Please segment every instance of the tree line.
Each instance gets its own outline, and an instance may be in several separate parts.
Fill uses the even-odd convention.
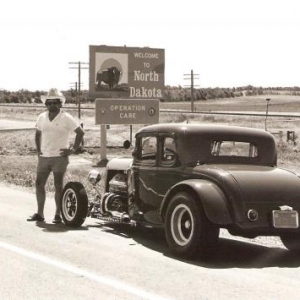
[[[194,89],[193,95],[195,101],[203,101],[212,99],[231,98],[247,96],[269,95],[281,94],[299,96],[300,94],[300,87],[255,87],[251,85],[246,86],[229,88],[200,88]],[[0,90],[0,103],[41,103],[40,96],[45,95],[48,91],[32,91],[21,89],[22,90],[11,92],[13,91]],[[180,86],[165,86],[164,93],[164,98],[159,100],[167,102],[184,101],[191,101],[192,97],[191,90],[190,88],[184,88]],[[74,89],[61,92],[66,96],[68,103],[76,103],[79,98],[81,103],[86,103],[94,100],[90,99],[88,90],[83,90],[79,96]]]

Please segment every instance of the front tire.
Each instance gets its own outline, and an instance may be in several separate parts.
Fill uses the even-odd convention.
[[[62,217],[65,224],[70,226],[77,227],[81,226],[84,222],[86,218],[88,210],[88,199],[87,194],[84,187],[81,183],[77,182],[70,182],[65,185],[62,194],[62,207],[61,209],[62,213]]]
[[[215,245],[218,239],[219,233],[219,228],[212,224],[205,215],[200,203],[197,203],[194,197],[190,194],[186,192],[181,192],[174,195],[169,204],[166,211],[165,224],[165,232],[167,241],[171,251],[178,255],[192,258],[197,254],[203,254],[208,251],[208,249]]]

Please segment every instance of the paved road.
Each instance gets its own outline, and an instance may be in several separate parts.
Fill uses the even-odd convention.
[[[4,130],[7,131],[11,130],[15,130],[20,129],[18,130],[30,129],[34,129],[35,123],[36,122],[26,121],[11,120],[5,119],[0,119],[0,130]]]
[[[35,209],[35,199],[34,194],[25,189],[0,184],[0,216],[1,220],[0,239],[0,299],[7,299],[127,299],[231,299],[285,299],[299,299],[300,289],[300,257],[293,256],[279,244],[272,248],[227,238],[221,238],[218,252],[206,259],[199,258],[194,261],[181,260],[170,256],[163,234],[159,231],[113,226],[105,226],[95,219],[88,219],[80,229],[74,229],[61,225],[55,225],[50,222],[54,213],[53,198],[48,198],[46,204],[46,223],[30,223],[25,220]]]

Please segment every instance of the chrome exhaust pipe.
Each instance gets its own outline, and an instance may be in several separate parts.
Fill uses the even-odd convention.
[[[116,211],[110,211],[108,212],[111,216],[111,217],[119,220],[119,222],[126,223],[130,223],[131,220],[129,216],[126,212],[121,212],[123,213]]]

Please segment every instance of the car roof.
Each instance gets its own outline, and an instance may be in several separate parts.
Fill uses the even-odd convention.
[[[256,163],[264,165],[276,165],[277,156],[276,145],[274,136],[265,130],[246,127],[226,125],[208,124],[200,124],[174,123],[169,124],[155,124],[144,127],[137,132],[136,137],[151,135],[161,135],[159,134],[172,135],[176,139],[177,151],[179,157],[183,164],[187,164],[191,161],[195,161],[200,157],[203,162],[215,161],[218,159],[211,156],[211,143],[215,141],[234,141],[247,142],[255,144],[259,147],[259,156],[255,159]]]
[[[205,135],[207,134],[216,136],[220,135],[221,136],[227,135],[244,136],[250,136],[258,138],[269,138],[273,139],[273,136],[268,132],[264,130],[246,127],[238,126],[227,125],[207,124],[203,124],[195,123],[191,124],[185,123],[165,123],[167,124],[161,123],[163,124],[156,124],[147,126],[140,129],[137,133],[152,133],[156,132],[173,133],[180,135],[182,134],[185,135],[201,134]]]

